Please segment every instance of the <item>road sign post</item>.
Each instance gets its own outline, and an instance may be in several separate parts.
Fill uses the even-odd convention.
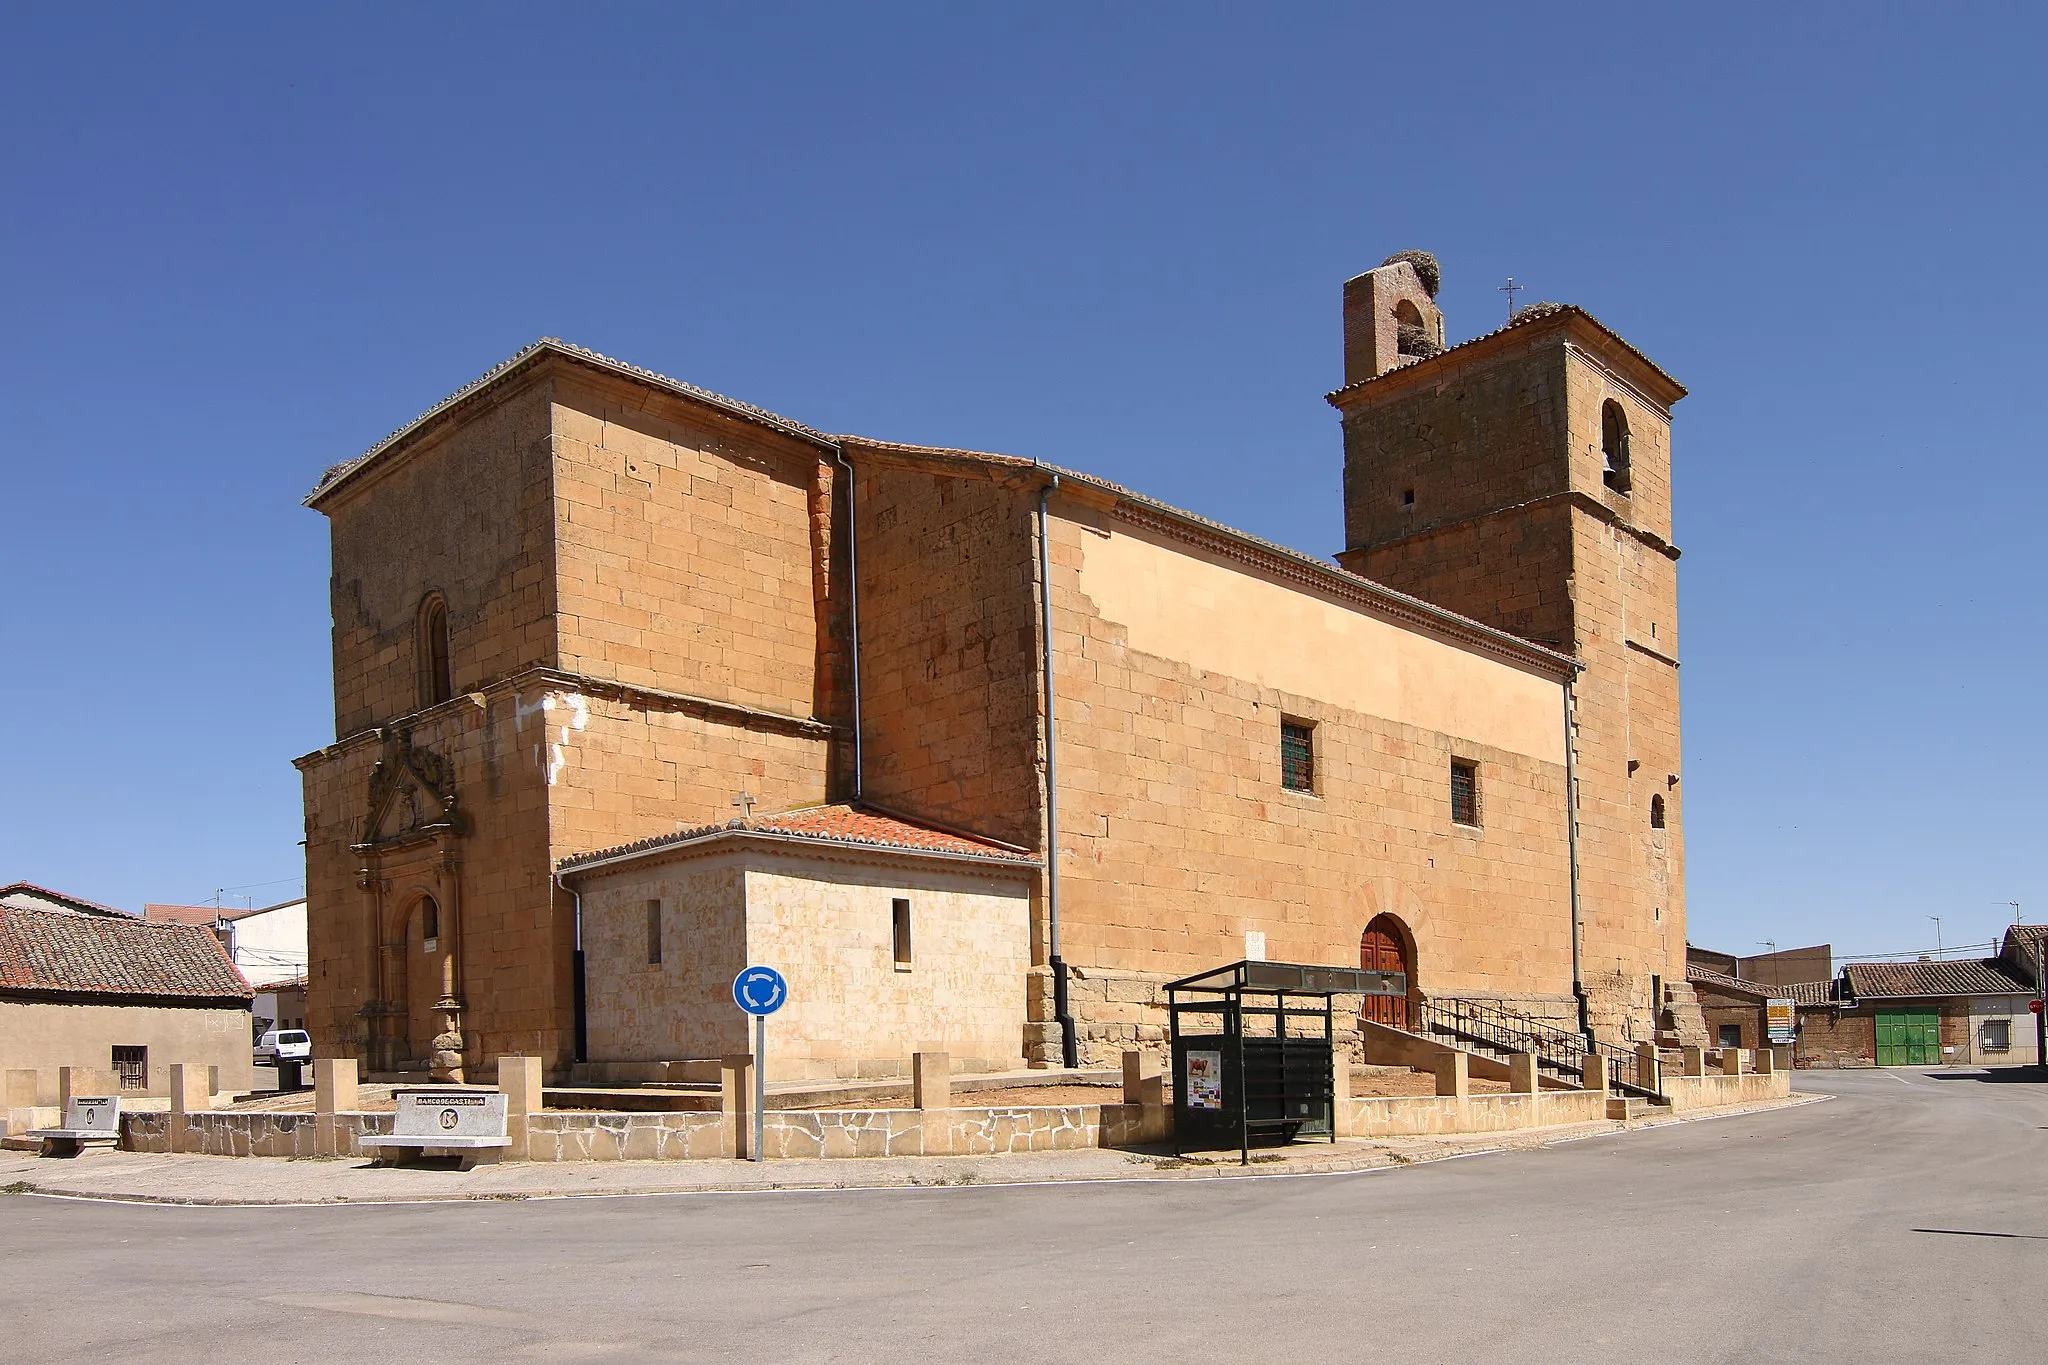
[[[788,991],[786,979],[774,968],[763,966],[748,966],[736,976],[733,985],[733,996],[737,1005],[754,1019],[753,1051],[754,1092],[753,1101],[753,1128],[749,1156],[752,1161],[762,1161],[765,1132],[764,1110],[765,1100],[765,1018],[780,1008],[787,998]]]

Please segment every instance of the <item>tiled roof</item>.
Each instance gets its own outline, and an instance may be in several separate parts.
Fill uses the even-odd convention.
[[[22,881],[0,887],[0,905],[22,908],[46,908],[57,912],[133,919],[132,915],[119,909]]]
[[[562,872],[718,839],[758,836],[834,845],[850,845],[888,851],[1016,864],[1021,867],[1036,867],[1037,859],[1027,851],[993,841],[943,830],[864,807],[836,804],[712,824],[566,858],[560,865]]]
[[[454,392],[358,456],[329,467],[305,501],[310,504],[337,483],[369,463],[426,424],[463,401],[542,356],[559,355],[596,368],[620,374],[723,409],[735,415],[790,434],[818,441],[824,439],[810,428],[769,411],[662,374],[623,362],[595,351],[556,339],[543,337]]]
[[[1839,1000],[1839,985],[1837,979],[1813,982],[1793,983],[1780,988],[1784,996],[1793,999],[1797,1005],[1806,1006],[1831,1004]]]
[[[1715,971],[1697,966],[1687,966],[1687,983],[1712,989],[1763,999],[1771,996],[1773,989],[1759,983],[1746,981]]]
[[[222,909],[213,905],[189,905],[158,903],[145,903],[143,918],[147,922],[213,926],[223,915]]]
[[[1922,997],[2013,994],[2030,994],[2029,984],[2009,973],[1996,958],[1964,960],[1893,963],[1873,962],[1849,963],[1843,969],[1854,997]]]
[[[1581,317],[1590,323],[1684,395],[1686,391],[1683,385],[1640,351],[1583,308],[1569,304],[1549,304],[1521,310],[1500,327],[1401,366],[1345,385],[1325,397],[1336,406],[1340,397],[1393,374],[1403,373],[1417,366],[1426,366],[1514,330],[1569,316]]]
[[[0,906],[0,993],[31,992],[89,996],[150,996],[185,1002],[201,1000],[246,1000],[253,994],[213,932],[203,927],[27,909]]]

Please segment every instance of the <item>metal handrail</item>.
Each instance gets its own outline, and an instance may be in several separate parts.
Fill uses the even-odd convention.
[[[1613,1092],[1661,1098],[1661,1087],[1654,1069],[1646,1073],[1638,1053],[1587,1039],[1501,1007],[1455,998],[1423,1001],[1420,1006],[1417,1032],[1427,1036],[1433,1033],[1446,1034],[1497,1052],[1533,1054],[1539,1067],[1556,1075],[1583,1081],[1585,1058],[1595,1054],[1606,1060],[1608,1087]]]

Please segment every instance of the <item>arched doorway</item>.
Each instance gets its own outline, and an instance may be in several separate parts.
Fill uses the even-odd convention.
[[[1396,916],[1381,913],[1368,924],[1361,937],[1361,968],[1366,970],[1400,972],[1408,978],[1410,993],[1414,990],[1412,941],[1407,928]],[[1365,996],[1362,1019],[1407,1031],[1411,1026],[1410,998],[1402,996]]]

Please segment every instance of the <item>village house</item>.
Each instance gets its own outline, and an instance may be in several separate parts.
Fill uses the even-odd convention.
[[[1101,1062],[1163,1038],[1162,982],[1249,956],[1403,971],[1410,994],[1369,1006],[1398,1027],[1432,999],[1467,998],[1616,1042],[1702,1037],[1685,969],[1675,545],[1671,543],[1669,412],[1684,388],[1582,309],[1539,304],[1487,335],[1447,348],[1433,259],[1407,252],[1345,284],[1341,417],[1346,545],[1333,562],[1283,548],[1097,478],[1034,459],[825,434],[750,405],[557,341],[538,342],[322,479],[307,500],[330,523],[336,741],[305,757],[310,1028],[320,1053],[360,1057],[373,1073],[466,1074],[509,1052],[540,1054],[550,1067],[714,1057],[740,1037],[727,985],[748,960],[782,965],[792,981],[779,1067],[802,1075],[899,1072],[915,1048],[942,1044],[988,1065]]]
[[[59,1068],[72,1067],[127,1095],[167,1097],[172,1062],[210,1067],[213,1091],[247,1091],[252,1079],[249,1015],[251,993],[213,932],[202,926],[147,922],[103,907],[87,910],[22,905],[13,896],[0,903],[0,1072],[6,1073],[8,1109],[57,1105]]]

